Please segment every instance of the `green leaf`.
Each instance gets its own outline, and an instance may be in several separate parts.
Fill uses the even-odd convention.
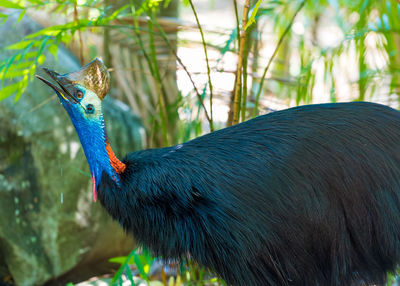
[[[0,77],[2,77],[4,79],[10,79],[22,76],[29,74],[29,69],[17,69],[19,70],[14,69],[9,71],[5,74],[2,72],[0,72]]]
[[[50,38],[50,36],[46,36],[43,40],[38,50],[37,55],[35,59],[35,63],[36,62],[38,61],[40,56],[42,53],[47,42]]]
[[[0,18],[8,18],[9,15],[1,13],[0,14]]]
[[[19,87],[17,91],[16,98],[15,96],[14,102],[17,102],[20,98],[23,93],[26,89],[28,85],[28,77],[29,76],[25,75],[22,81],[19,82]]]
[[[45,62],[46,56],[43,54],[42,54],[38,57],[37,62],[40,66],[41,65]]]
[[[115,263],[121,264],[121,265],[125,263],[130,264],[134,264],[134,260],[133,257],[130,257],[129,261],[127,261],[128,256],[121,256],[119,257],[110,258],[108,262]]]
[[[128,5],[125,5],[112,13],[110,16],[104,19],[107,22],[113,20],[118,17],[121,12],[122,12],[126,9],[130,7],[129,3]]]
[[[8,85],[0,90],[0,101],[10,96],[19,90],[20,86],[20,84],[19,82]]]
[[[56,25],[51,27],[45,28],[37,32],[26,36],[25,38],[30,39],[40,36],[57,36],[58,32],[59,34],[61,30],[65,30],[64,25]]]
[[[112,279],[110,285],[116,285],[114,284],[118,281],[121,281],[121,275],[122,275],[126,265],[128,265],[128,262],[130,262],[132,258],[135,253],[136,249],[134,249],[126,258],[125,256],[125,260]],[[121,285],[123,284],[121,283],[120,283]]]
[[[253,9],[252,8],[252,12],[248,21],[244,29],[247,30],[247,29],[251,24],[255,23],[255,17],[259,8],[260,4],[261,4],[262,0],[258,0]]]
[[[17,20],[17,23],[19,23],[23,18],[26,12],[26,9],[25,9],[22,11],[21,12]]]
[[[0,0],[0,7],[6,8],[19,9],[24,9],[24,7],[18,4],[11,1],[5,0]]]
[[[134,282],[132,273],[130,268],[129,265],[126,265],[125,270],[126,275],[130,281],[132,286],[136,285],[135,284]]]
[[[4,78],[12,64],[15,60],[18,54],[14,54],[8,61],[5,67],[5,72],[4,70],[3,77],[1,78],[5,79]]]
[[[49,45],[48,51],[52,54],[55,59],[57,59],[57,57],[58,45],[54,44],[50,46]]]
[[[24,49],[30,45],[35,41],[33,40],[29,40],[27,41],[21,41],[11,45],[7,46],[6,49],[11,50],[19,50]]]
[[[147,274],[145,270],[144,265],[142,262],[141,257],[135,252],[133,255],[134,261],[137,268],[139,272],[142,277],[143,278],[147,277]]]
[[[31,42],[24,50],[20,57],[19,61],[20,61],[25,58],[25,57],[29,55],[28,51],[29,51],[31,47],[35,44],[35,42]]]

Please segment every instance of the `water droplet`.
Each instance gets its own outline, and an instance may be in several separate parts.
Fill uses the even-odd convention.
[[[63,194],[62,192],[60,198],[61,204],[63,204]]]

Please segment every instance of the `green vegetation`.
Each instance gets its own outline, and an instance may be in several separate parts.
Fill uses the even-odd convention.
[[[123,277],[130,281],[132,285],[137,285],[144,280],[147,284],[152,285],[151,280],[150,269],[155,260],[146,249],[139,252],[136,248],[127,257],[118,257],[110,259],[110,262],[122,264],[119,269],[111,280],[111,285],[122,285],[123,281]],[[173,286],[184,285],[225,285],[225,283],[194,263],[190,262],[188,264],[182,263],[178,265],[177,263],[168,263],[175,267],[177,273],[176,277],[172,276],[167,276],[163,268],[161,271],[162,281],[163,285]],[[130,265],[134,265],[138,273],[139,279],[134,279],[133,271]]]
[[[3,25],[9,17],[17,14],[20,22],[25,16],[33,15],[39,11],[52,15],[60,15],[62,25],[53,20],[50,25],[28,35],[22,40],[5,48],[4,53],[9,55],[0,62],[0,101],[13,96],[15,101],[22,100],[24,92],[47,57],[56,57],[60,43],[70,47],[83,63],[96,56],[102,56],[111,70],[113,78],[122,77],[113,84],[119,92],[118,98],[125,102],[143,118],[150,146],[162,146],[185,141],[209,131],[241,122],[270,110],[285,106],[327,101],[367,100],[381,102],[399,108],[400,100],[400,5],[396,0],[375,1],[369,0],[300,0],[296,1],[282,0],[245,0],[246,10],[234,0],[231,6],[236,25],[229,29],[213,30],[208,26],[202,25],[196,1],[149,0],[124,2],[120,1],[76,0],[22,0],[18,1],[0,0],[0,20]],[[140,255],[134,250],[129,256],[111,260],[122,265],[112,281],[119,285],[123,274],[134,283],[130,265],[135,264],[142,280],[149,281],[148,270],[154,260],[145,250]],[[202,277],[210,277],[197,267],[187,268],[181,267],[178,277],[167,285],[178,285],[177,279],[186,285],[215,285],[216,280],[203,281]],[[189,68],[190,63],[182,59],[178,50],[183,47],[200,47],[204,53],[205,63],[202,78]],[[188,92],[178,92],[175,80],[175,66],[166,66],[163,57],[167,57],[181,69],[192,86]],[[192,12],[193,25],[180,20],[159,17],[175,11],[178,3],[185,12]],[[122,70],[114,64],[127,58],[116,59],[115,46],[119,47],[122,54],[126,52],[139,56],[130,58],[137,66],[122,66]],[[236,78],[229,83],[233,89],[223,93],[216,84],[216,76],[233,73]],[[229,111],[226,122],[215,119],[217,106],[226,106]],[[234,71],[227,71],[226,60],[227,55],[238,60]],[[192,29],[201,33],[200,42],[184,33]],[[96,41],[87,41],[89,35],[104,39],[101,52]],[[130,93],[129,89],[139,89],[138,84],[143,85],[141,94]],[[129,43],[116,41],[117,36],[122,37]],[[396,279],[391,274],[388,286]],[[122,74],[134,74],[125,80]],[[174,74],[167,80],[166,74]],[[213,58],[208,57],[212,51]]]

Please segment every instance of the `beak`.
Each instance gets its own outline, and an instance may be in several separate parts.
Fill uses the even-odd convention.
[[[49,69],[45,68],[43,68],[44,71],[54,80],[55,80],[59,87],[54,84],[53,83],[38,75],[35,75],[35,76],[49,86],[61,96],[64,100],[69,101],[74,100],[72,101],[76,101],[75,99],[65,87],[64,85],[66,84],[62,78],[59,74]]]

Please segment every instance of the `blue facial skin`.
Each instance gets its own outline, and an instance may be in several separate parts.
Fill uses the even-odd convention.
[[[78,99],[79,103],[74,102],[71,100],[66,100],[56,91],[61,103],[68,113],[77,132],[91,171],[92,177],[95,177],[96,190],[100,182],[103,172],[107,172],[110,177],[115,179],[119,184],[119,177],[110,163],[110,159],[106,149],[106,134],[103,116],[101,110],[95,110],[95,104],[87,103],[84,99],[85,95],[87,92],[83,87],[79,86],[79,90],[81,90],[83,94],[82,98]],[[100,103],[97,107],[100,109]]]

